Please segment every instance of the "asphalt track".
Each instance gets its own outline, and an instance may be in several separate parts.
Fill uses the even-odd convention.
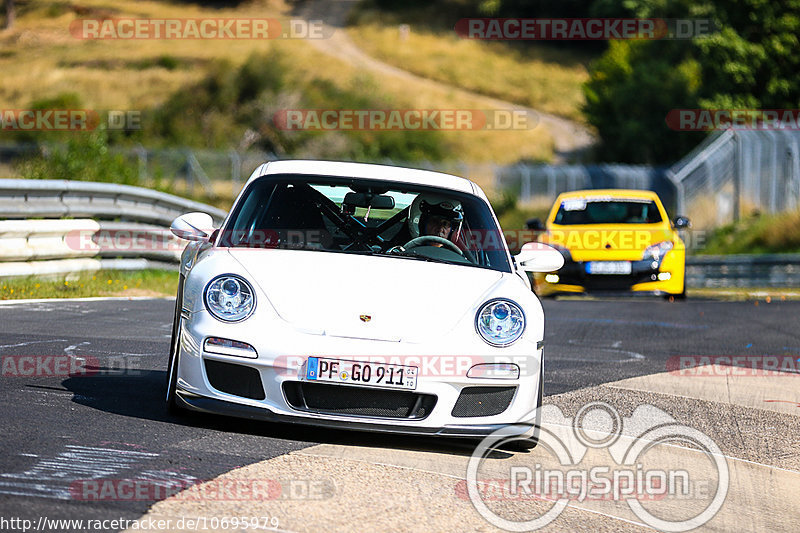
[[[162,402],[173,302],[167,299],[137,300],[62,301],[5,304],[0,307],[0,355],[5,360],[0,392],[3,452],[0,462],[0,516],[29,519],[38,524],[39,517],[91,519],[138,518],[153,505],[153,499],[82,501],[69,489],[79,480],[95,477],[118,479],[143,478],[170,482],[206,480],[237,468],[314,447],[315,458],[352,449],[362,462],[368,461],[369,450],[381,450],[385,462],[400,461],[405,453],[420,452],[442,458],[464,455],[464,444],[432,439],[387,437],[367,433],[309,429],[297,426],[249,422],[212,416],[173,417],[165,413]],[[666,372],[670,356],[777,355],[800,354],[799,302],[723,302],[700,300],[670,303],[660,300],[621,299],[578,301],[544,301],[547,322],[545,395],[570,405],[597,398],[596,392],[609,382],[633,383],[612,389],[631,406],[653,400],[634,380]],[[797,443],[788,436],[760,446],[745,439],[738,449],[713,422],[728,417],[731,406],[705,419],[681,402],[682,392],[676,391],[661,407],[696,423],[738,457],[798,470]],[[92,372],[85,376],[15,376],[5,364],[7,356],[67,356],[87,361]],[[742,416],[737,430],[744,434],[779,429],[795,431],[794,419]],[[773,424],[762,431],[759,420]],[[796,404],[782,407],[791,415]],[[444,524],[430,529],[449,529]]]

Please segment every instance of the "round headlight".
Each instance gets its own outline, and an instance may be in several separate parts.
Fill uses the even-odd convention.
[[[255,306],[255,293],[250,284],[242,278],[234,275],[224,275],[214,278],[207,286],[205,292],[205,301],[207,309],[218,319],[231,322],[243,320],[251,314]]]
[[[504,347],[512,344],[521,336],[525,328],[525,317],[521,307],[509,300],[498,299],[485,303],[479,310],[476,317],[476,329],[483,339],[492,346]]]

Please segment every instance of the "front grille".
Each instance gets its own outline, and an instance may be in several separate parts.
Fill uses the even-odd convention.
[[[209,382],[213,388],[225,393],[257,400],[262,400],[266,398],[259,372],[255,368],[213,360],[204,359],[205,367]]]
[[[467,387],[462,390],[460,395],[456,402],[451,414],[455,417],[471,417],[490,416],[499,414],[505,411],[509,407],[517,387],[512,386],[510,387]]]
[[[561,284],[582,286],[587,291],[618,291],[629,290],[634,284],[656,281],[655,277],[659,272],[659,267],[653,268],[651,260],[631,261],[632,273],[627,275],[595,274],[588,274],[585,270],[585,262],[578,262],[568,261],[558,272]]]
[[[429,415],[437,401],[436,396],[405,391],[367,388],[343,385],[289,381],[283,383],[284,394],[290,406],[298,410],[329,414],[387,418],[423,419]]]

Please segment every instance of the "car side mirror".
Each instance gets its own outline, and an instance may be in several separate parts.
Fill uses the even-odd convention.
[[[171,232],[179,238],[191,241],[197,241],[206,240],[213,229],[213,220],[211,216],[205,213],[199,212],[192,212],[177,217],[172,223],[170,227]]]
[[[539,272],[543,273],[557,271],[564,265],[564,257],[558,250],[546,244],[535,242],[530,242],[523,245],[520,252],[514,258],[518,267],[524,271],[529,272]]]
[[[676,230],[677,229],[686,229],[691,227],[691,222],[687,217],[683,216],[679,216],[674,219],[673,223]]]
[[[530,230],[539,231],[544,231],[545,227],[541,219],[537,217],[538,218],[531,218],[526,221],[526,229]]]

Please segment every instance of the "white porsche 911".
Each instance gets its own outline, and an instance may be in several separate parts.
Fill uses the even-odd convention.
[[[396,433],[481,437],[503,427],[511,435],[536,435],[524,417],[542,403],[544,311],[532,290],[526,271],[552,272],[564,264],[561,254],[543,244],[530,244],[512,258],[485,194],[474,182],[452,175],[380,165],[315,161],[276,161],[258,167],[243,188],[221,228],[212,231],[209,215],[189,212],[173,221],[172,232],[190,242],[183,253],[167,376],[167,406],[172,410],[181,408],[254,419]]]

